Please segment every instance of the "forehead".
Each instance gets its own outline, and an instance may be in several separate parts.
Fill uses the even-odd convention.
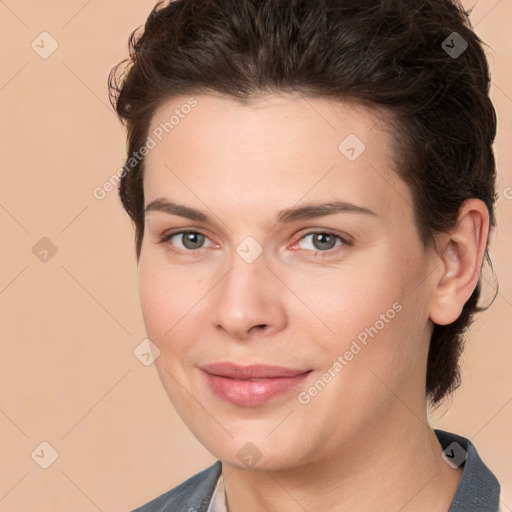
[[[297,95],[268,95],[259,97],[248,104],[241,104],[234,99],[212,94],[203,95],[175,97],[163,103],[154,114],[148,132],[155,145],[146,157],[144,184],[146,204],[159,197],[178,194],[198,206],[199,196],[217,204],[222,198],[241,207],[250,199],[254,208],[280,208],[284,203],[295,203],[301,199],[343,199],[375,206],[383,214],[399,202],[402,209],[411,206],[407,188],[394,171],[392,139],[384,112],[363,105],[326,98],[309,98]]]

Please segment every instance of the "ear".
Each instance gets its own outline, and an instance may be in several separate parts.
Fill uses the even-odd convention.
[[[447,233],[440,234],[436,244],[437,264],[442,270],[435,286],[430,307],[430,318],[435,324],[444,325],[449,324],[457,320],[461,313],[464,305],[474,291],[478,281],[489,234],[489,213],[484,202],[474,197],[465,201],[460,209],[456,225]]]

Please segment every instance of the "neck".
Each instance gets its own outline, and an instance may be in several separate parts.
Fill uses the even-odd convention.
[[[361,512],[370,510],[410,512],[446,512],[449,508],[462,473],[462,469],[452,469],[441,457],[442,449],[433,431],[428,424],[425,407],[416,407],[414,412],[399,401],[396,413],[387,417],[394,419],[386,424],[376,422],[362,431],[336,454],[332,453],[328,459],[279,471],[248,471],[223,463],[223,476],[225,483],[228,512],[242,512],[248,510],[255,512],[295,512],[299,510],[321,510],[325,512]]]

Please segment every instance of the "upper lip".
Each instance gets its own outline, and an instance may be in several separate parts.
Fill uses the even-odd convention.
[[[264,378],[293,377],[308,372],[309,370],[287,368],[282,366],[258,364],[248,365],[240,365],[230,362],[219,362],[202,366],[202,370],[210,374],[220,376],[236,379],[251,379]]]

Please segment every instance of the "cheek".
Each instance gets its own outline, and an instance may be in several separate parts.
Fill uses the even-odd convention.
[[[159,340],[164,334],[173,324],[173,318],[168,316],[168,312],[173,310],[169,303],[171,295],[168,291],[168,286],[164,279],[161,278],[161,274],[151,267],[146,266],[142,263],[139,272],[139,295],[142,313],[148,336],[152,339]]]
[[[399,281],[386,270],[387,265],[370,264],[332,270],[322,276],[317,275],[314,279],[308,276],[295,282],[294,291],[298,297],[304,297],[304,302],[315,315],[308,315],[313,319],[318,318],[321,322],[319,326],[325,333],[327,339],[338,339],[343,343],[356,337],[372,326],[378,321],[379,330],[383,330],[380,316],[390,310],[385,320],[395,317],[396,310],[392,306],[400,297],[400,288]]]
[[[156,262],[152,262],[148,259],[139,261],[139,279],[138,283],[141,308],[147,330],[152,332],[157,339],[169,338],[182,319],[187,323],[188,319],[196,313],[196,308],[204,293],[200,283],[190,279],[190,274],[181,273]]]
[[[419,382],[418,377],[424,370],[428,349],[428,328],[424,294],[418,288],[417,292],[411,293],[412,281],[404,280],[401,285],[390,288],[394,292],[387,295],[386,299],[377,304],[373,303],[374,312],[373,317],[368,317],[367,324],[360,333],[366,342],[364,349],[363,372],[367,374],[368,384],[373,389],[373,393],[394,396],[393,393],[405,396],[413,390],[409,388],[411,382]]]
[[[157,346],[160,352],[154,363],[164,387],[172,402],[180,409],[186,407],[186,394],[182,396],[181,388],[176,382],[184,382],[186,378],[185,372],[190,365],[188,361],[188,355],[197,335],[195,331],[200,323],[194,320],[194,315],[198,314],[199,308],[193,308],[198,300],[197,293],[191,293],[195,285],[187,284],[176,278],[176,275],[156,264],[151,264],[146,260],[141,260],[139,264],[139,293],[141,309],[148,338]]]
[[[176,350],[180,350],[180,344],[176,342],[176,334],[182,326],[179,321],[185,314],[183,305],[185,301],[184,294],[180,292],[176,283],[155,266],[151,267],[143,262],[139,272],[139,294],[141,309],[147,336],[160,350],[161,356],[155,362],[157,367],[169,360],[170,351],[176,354]]]
[[[357,372],[357,378],[369,379],[363,388],[370,384],[376,378],[367,368],[373,368],[378,375],[385,375],[387,380],[400,379],[398,369],[406,369],[412,365],[419,354],[422,341],[421,331],[424,327],[424,305],[421,293],[410,293],[414,288],[414,268],[412,260],[408,265],[396,264],[400,255],[390,249],[381,251],[371,260],[339,271],[333,276],[319,280],[312,287],[312,280],[303,283],[302,290],[317,315],[322,321],[326,335],[317,337],[324,351],[329,354],[329,360],[334,360],[339,356],[346,356],[348,373]]]

